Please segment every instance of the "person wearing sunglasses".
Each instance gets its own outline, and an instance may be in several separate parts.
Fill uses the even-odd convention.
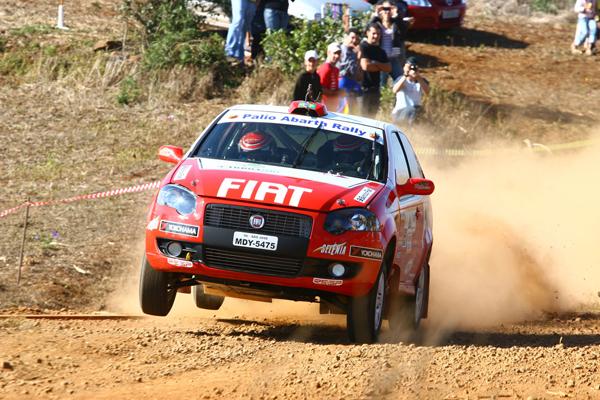
[[[380,26],[381,34],[380,45],[387,55],[392,67],[391,73],[382,73],[380,77],[380,84],[382,88],[388,84],[388,77],[391,76],[393,82],[403,74],[403,66],[406,58],[405,51],[405,40],[409,26],[413,18],[406,17],[405,13],[407,9],[406,4],[401,0],[395,3],[389,0],[379,0],[375,7],[376,14],[370,21],[376,23]]]

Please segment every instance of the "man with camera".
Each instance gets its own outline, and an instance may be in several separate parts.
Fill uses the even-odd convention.
[[[396,96],[396,103],[391,115],[396,123],[405,122],[411,125],[418,116],[422,105],[422,97],[429,92],[429,84],[427,80],[421,76],[415,57],[409,57],[403,68],[404,74],[394,83],[393,90]]]

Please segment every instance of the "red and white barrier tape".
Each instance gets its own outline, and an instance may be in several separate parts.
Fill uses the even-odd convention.
[[[89,194],[79,195],[64,199],[46,201],[30,202],[26,202],[20,205],[0,212],[0,218],[10,215],[29,205],[31,207],[36,207],[68,203],[82,200],[102,198],[111,197],[131,193],[135,193],[158,188],[160,185],[160,181],[143,184],[124,188],[115,189],[107,191],[93,193]]]

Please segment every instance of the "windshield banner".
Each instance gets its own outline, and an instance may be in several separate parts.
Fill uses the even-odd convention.
[[[365,138],[371,140],[377,140],[378,143],[383,144],[383,137],[380,129],[372,127],[340,121],[284,113],[274,113],[250,111],[238,110],[231,110],[217,122],[218,124],[236,122],[256,122],[281,124],[316,128],[321,126],[321,129],[331,131],[348,134]]]

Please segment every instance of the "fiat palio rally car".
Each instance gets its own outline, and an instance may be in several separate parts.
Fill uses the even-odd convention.
[[[427,316],[430,272],[428,262],[432,246],[432,217],[429,197],[435,185],[425,178],[414,151],[406,136],[396,126],[375,120],[328,112],[323,104],[295,101],[288,107],[241,105],[227,109],[210,124],[186,153],[179,147],[163,146],[158,153],[162,160],[176,164],[163,180],[149,210],[140,285],[141,306],[144,313],[163,316],[169,313],[177,292],[191,292],[198,307],[217,310],[227,296],[265,301],[276,298],[320,303],[321,313],[346,313],[349,339],[359,342],[372,342],[377,339],[383,319],[388,319],[392,328],[414,328]]]

